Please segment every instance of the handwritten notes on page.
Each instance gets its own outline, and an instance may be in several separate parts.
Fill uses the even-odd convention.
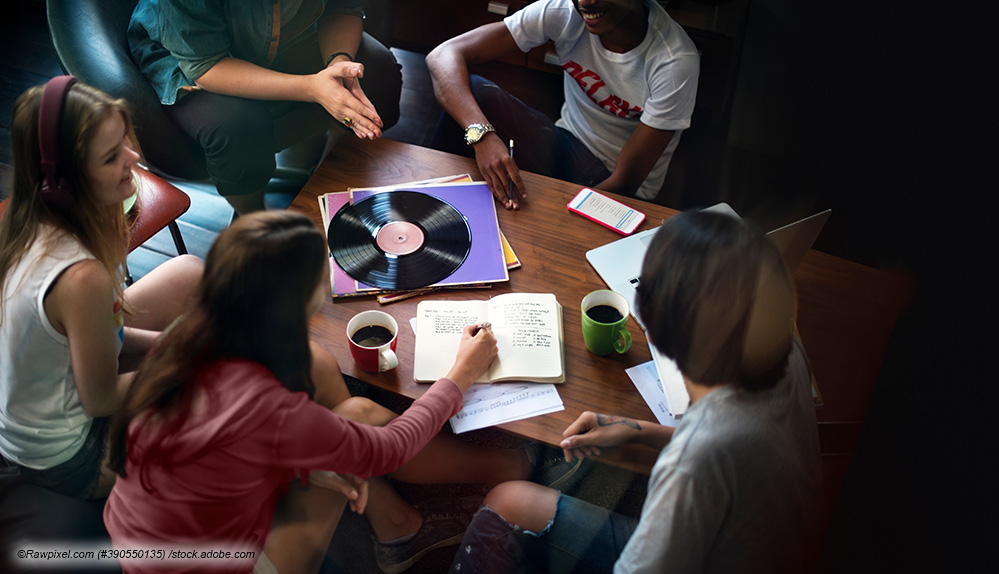
[[[461,433],[564,410],[564,405],[555,385],[550,383],[512,382],[473,385],[464,395],[462,410],[449,420],[455,433]],[[457,321],[445,320],[428,324],[424,318],[424,328],[433,325],[434,333],[439,328],[446,332],[456,327],[453,323],[462,324],[459,328],[481,320],[464,312],[456,312]],[[414,334],[418,333],[418,317],[412,317],[409,322]],[[454,352],[444,353],[450,359],[446,361],[448,368],[454,358]]]
[[[421,301],[417,307],[417,322],[414,367],[414,377],[417,382],[432,382],[445,375],[455,359],[463,327],[488,321],[497,340],[498,355],[484,375],[476,382],[525,381],[544,383],[562,383],[565,379],[563,336],[561,307],[553,293],[506,293],[487,300],[454,301],[436,300]]]
[[[564,405],[554,384],[546,383],[497,383],[495,384],[473,385],[464,395],[463,409],[449,420],[455,434],[564,410]]]

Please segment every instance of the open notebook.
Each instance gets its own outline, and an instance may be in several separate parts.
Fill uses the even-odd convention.
[[[417,382],[432,382],[446,375],[454,362],[464,327],[473,324],[490,323],[497,341],[498,355],[477,383],[488,383],[504,381],[524,381],[550,383],[565,383],[565,365],[561,306],[554,294],[510,292],[489,299],[461,301],[429,300],[421,301],[417,307],[414,377]]]

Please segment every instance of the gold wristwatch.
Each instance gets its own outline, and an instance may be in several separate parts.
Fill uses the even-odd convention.
[[[491,124],[473,123],[466,128],[464,137],[467,145],[472,145],[480,141],[483,136],[490,132],[495,132],[494,128]]]

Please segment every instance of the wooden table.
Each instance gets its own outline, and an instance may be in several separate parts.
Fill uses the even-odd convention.
[[[337,359],[344,372],[399,395],[414,398],[421,396],[428,386],[413,382],[414,335],[408,325],[422,299],[484,299],[510,291],[555,293],[563,307],[567,382],[557,387],[566,409],[561,412],[505,424],[500,428],[530,439],[557,446],[563,430],[583,411],[591,410],[654,421],[654,415],[635,389],[624,369],[651,360],[644,333],[632,319],[628,326],[635,342],[626,354],[597,358],[585,350],[580,324],[580,302],[585,293],[607,287],[586,261],[584,252],[621,236],[567,211],[565,205],[580,190],[577,185],[529,173],[521,173],[530,197],[518,212],[497,208],[501,228],[524,265],[510,273],[510,281],[487,289],[442,291],[381,306],[371,297],[327,302],[310,326],[311,331]],[[828,505],[834,504],[897,315],[903,306],[908,287],[907,278],[811,250],[796,273],[799,301],[798,327],[825,402],[818,413]],[[371,187],[462,173],[480,179],[474,160],[388,140],[346,142],[335,148],[290,206],[321,223],[316,196],[353,187]],[[347,321],[359,311],[381,307],[401,324],[398,346],[399,368],[376,375],[357,371],[345,342]],[[645,447],[633,446],[605,450],[602,461],[648,475],[657,454]],[[678,211],[635,199],[619,197],[621,201],[648,214],[639,231],[657,226]]]

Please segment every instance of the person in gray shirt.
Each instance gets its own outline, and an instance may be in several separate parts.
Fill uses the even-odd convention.
[[[690,210],[668,220],[655,235],[644,260],[637,305],[653,346],[677,362],[692,402],[676,428],[586,411],[566,429],[561,445],[567,460],[598,455],[602,448],[637,442],[661,450],[650,479],[647,496],[638,521],[532,483],[520,481],[501,484],[489,493],[469,527],[450,572],[574,571],[601,572],[774,572],[810,570],[814,565],[821,522],[821,473],[815,412],[810,390],[811,369],[800,342],[794,335],[795,295],[791,278],[773,242],[744,222],[724,214]]]

